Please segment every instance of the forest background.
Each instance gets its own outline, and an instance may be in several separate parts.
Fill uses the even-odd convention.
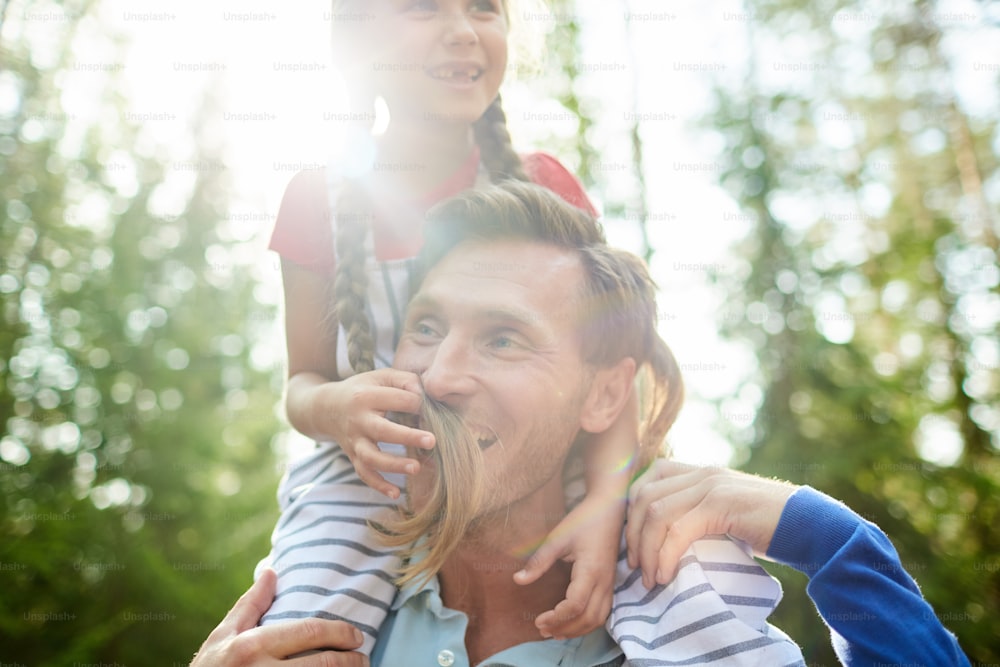
[[[891,535],[905,566],[976,665],[1000,663],[1000,380],[998,236],[1000,211],[1000,10],[996,3],[803,1],[686,2],[556,0],[515,7],[516,29],[545,41],[538,62],[518,61],[503,92],[517,147],[546,150],[570,165],[602,208],[611,241],[644,255],[661,287],[661,331],[680,359],[692,395],[671,440],[678,459],[733,466],[814,486],[848,503]],[[336,132],[339,103],[329,67],[329,5],[319,0],[278,7],[263,1],[234,3],[5,0],[0,7],[0,537],[0,664],[184,664],[248,583],[276,518],[275,488],[286,461],[301,445],[282,420],[279,400],[284,376],[277,261],[264,247],[283,188],[296,169],[322,164]],[[785,598],[772,620],[801,642],[810,665],[836,665],[825,628],[804,593],[805,578],[781,566],[768,566],[784,582]]]

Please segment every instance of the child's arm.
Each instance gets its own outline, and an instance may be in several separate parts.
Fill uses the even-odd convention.
[[[608,430],[594,435],[583,452],[587,495],[553,530],[521,571],[515,575],[515,582],[524,585],[535,581],[560,558],[574,563],[566,598],[553,609],[538,616],[535,623],[543,636],[560,638],[581,636],[603,625],[611,608],[615,572],[625,513],[625,501],[637,451],[638,417],[638,400],[634,388],[625,408]]]
[[[288,419],[296,430],[315,439],[336,441],[349,456],[361,479],[371,487],[392,498],[398,498],[399,489],[384,479],[377,471],[411,474],[420,466],[416,460],[398,457],[382,452],[376,444],[380,441],[425,448],[433,447],[434,439],[431,433],[394,423],[385,417],[389,411],[413,413],[418,412],[422,399],[419,379],[415,374],[391,368],[377,370],[337,380],[334,336],[325,334],[335,326],[326,313],[329,306],[328,278],[283,259],[281,264],[285,303],[285,319],[288,354],[288,379],[285,402]]]

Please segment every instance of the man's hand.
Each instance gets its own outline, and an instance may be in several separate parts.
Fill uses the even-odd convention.
[[[348,652],[361,646],[363,639],[359,630],[345,622],[314,619],[305,619],[258,627],[257,623],[270,606],[274,596],[276,577],[274,571],[268,569],[236,603],[233,608],[209,636],[192,661],[191,667],[235,667],[276,665],[288,656],[312,650],[322,650],[322,652],[286,661],[287,665],[302,667],[356,667],[368,665],[368,658],[358,652]]]
[[[664,460],[658,460],[634,482],[629,492],[629,506],[626,533],[629,566],[642,568],[644,585],[651,588],[654,583],[666,584],[673,579],[680,557],[694,541],[708,535],[725,534],[748,543],[758,556],[766,553],[787,500],[798,487],[789,483],[760,477],[722,468],[700,467]]]

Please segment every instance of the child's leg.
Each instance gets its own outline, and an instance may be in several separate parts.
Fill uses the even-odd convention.
[[[394,551],[381,546],[366,521],[392,505],[391,501],[361,482],[346,454],[335,444],[323,443],[315,453],[291,466],[282,480],[278,494],[282,514],[273,533],[271,554],[258,565],[257,571],[269,565],[277,572],[277,592],[272,606],[261,620],[261,624],[311,617],[348,621],[360,629],[366,637],[361,652],[370,655],[379,628],[396,593],[392,579],[400,563]]]

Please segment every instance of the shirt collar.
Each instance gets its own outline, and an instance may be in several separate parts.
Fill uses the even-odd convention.
[[[397,610],[404,606],[408,601],[420,595],[435,593],[430,599],[436,599],[440,607],[440,584],[436,573],[425,581],[420,580],[408,582],[399,588],[390,609]],[[411,558],[411,562],[418,563],[426,558],[427,554],[426,549],[418,548]],[[426,535],[416,543],[419,548],[426,540]]]

